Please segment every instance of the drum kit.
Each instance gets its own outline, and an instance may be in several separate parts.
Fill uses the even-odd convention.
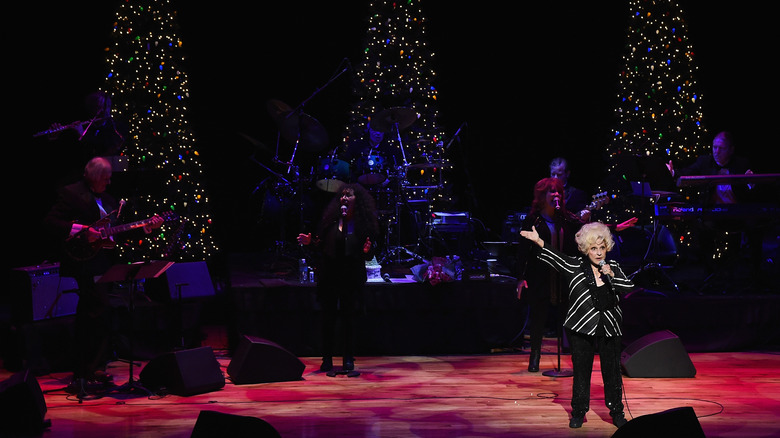
[[[278,128],[278,137],[294,145],[288,161],[279,158],[279,141],[273,161],[287,169],[277,172],[264,164],[257,162],[274,176],[274,182],[266,187],[270,194],[266,196],[276,202],[295,205],[300,213],[300,232],[304,229],[305,194],[309,193],[316,197],[330,197],[340,192],[345,183],[360,183],[375,197],[380,222],[383,226],[383,250],[379,261],[400,261],[422,258],[405,247],[412,246],[419,248],[429,224],[425,220],[431,217],[434,199],[443,191],[442,173],[445,167],[442,162],[431,158],[425,153],[409,164],[401,135],[401,131],[411,126],[418,118],[418,114],[410,108],[396,107],[380,111],[370,117],[371,130],[397,135],[397,142],[391,141],[399,150],[402,163],[397,167],[391,157],[384,156],[382,151],[372,149],[350,159],[338,155],[338,147],[327,151],[329,143],[327,131],[317,119],[278,100],[268,100],[267,109]],[[316,156],[307,175],[300,170],[301,153]],[[287,240],[286,233],[282,231],[282,241]],[[281,223],[289,222],[282,217]],[[407,235],[407,240],[402,239],[402,235]]]

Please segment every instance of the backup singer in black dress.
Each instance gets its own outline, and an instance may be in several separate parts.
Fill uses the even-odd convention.
[[[344,349],[343,356],[343,370],[349,371],[354,369],[355,338],[355,323],[367,277],[365,262],[373,258],[379,228],[375,203],[368,191],[359,184],[348,184],[343,187],[339,195],[334,197],[326,208],[316,234],[299,234],[297,241],[304,245],[314,244],[319,251],[320,257],[317,263],[318,289],[318,297],[323,309],[322,331],[323,341],[323,360],[320,370],[329,371],[333,368],[332,359],[335,352],[335,336],[337,319],[342,317]]]
[[[525,297],[529,306],[530,351],[528,372],[538,372],[543,338],[550,312],[562,313],[558,305],[565,307],[567,296],[561,296],[560,278],[559,274],[535,257],[531,242],[521,241],[518,248],[517,267],[518,284],[517,289],[518,299]],[[560,251],[569,255],[575,255],[579,253],[574,236],[584,222],[567,210],[562,179],[552,178],[544,178],[534,185],[534,197],[531,208],[523,223],[523,230],[530,230],[535,226],[541,238]]]
[[[571,428],[580,428],[589,409],[591,376],[595,351],[599,353],[606,405],[609,409],[614,424],[619,427],[627,422],[624,415],[622,399],[622,381],[620,357],[622,348],[622,311],[618,304],[620,296],[630,291],[634,286],[615,261],[606,261],[606,254],[615,245],[608,226],[598,222],[584,224],[575,237],[579,250],[584,256],[576,257],[568,256],[551,247],[541,238],[535,227],[530,231],[521,231],[521,235],[538,246],[538,256],[540,260],[560,272],[569,290],[568,309],[564,324],[571,347],[573,367],[572,405],[572,417],[569,424]]]

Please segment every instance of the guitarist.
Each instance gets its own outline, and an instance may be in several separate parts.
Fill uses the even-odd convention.
[[[110,312],[109,299],[110,283],[96,283],[95,279],[115,264],[115,253],[107,249],[101,249],[91,258],[75,260],[64,254],[60,257],[60,276],[72,277],[76,280],[79,290],[79,299],[76,312],[74,332],[75,338],[75,361],[73,373],[73,383],[66,389],[71,393],[84,395],[97,385],[110,383],[113,379],[104,369],[110,353]],[[96,242],[102,238],[100,232],[89,225],[107,217],[116,221],[119,205],[115,198],[106,192],[112,173],[111,163],[105,158],[95,157],[86,164],[82,180],[59,188],[57,200],[44,220],[44,224],[58,242],[77,236],[91,242]],[[162,225],[164,219],[157,217],[144,229],[148,232]]]

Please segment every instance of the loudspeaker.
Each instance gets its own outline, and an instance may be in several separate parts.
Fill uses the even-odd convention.
[[[0,383],[0,424],[4,431],[0,435],[5,437],[4,432],[13,435],[34,435],[39,433],[50,426],[50,422],[44,420],[47,409],[42,391],[37,380],[28,369],[15,374]]]
[[[259,383],[301,380],[305,365],[293,354],[271,341],[253,336],[244,335],[239,344],[227,369],[228,374],[234,384]]]
[[[149,390],[156,391],[160,389],[166,389],[168,393],[183,396],[187,396],[209,392],[221,389],[225,384],[225,378],[211,347],[206,346],[193,349],[170,352],[159,355],[148,362],[139,375],[140,383]]]
[[[655,438],[665,436],[680,436],[688,438],[706,438],[694,410],[690,407],[680,407],[661,412],[638,417],[631,420],[617,430],[612,436],[612,438]]]
[[[624,373],[629,377],[695,377],[696,370],[679,338],[668,330],[648,334],[635,341],[625,348],[621,355],[621,363]]]
[[[267,422],[259,418],[253,417],[222,413],[214,411],[201,411],[191,434],[191,438],[219,438],[223,437],[240,438],[281,438],[281,436],[275,428]]]
[[[26,366],[34,375],[38,376],[54,372],[72,370],[75,359],[74,348],[75,344],[74,337],[75,315],[60,318],[46,319],[25,324],[18,333],[23,344],[22,356],[26,361]]]

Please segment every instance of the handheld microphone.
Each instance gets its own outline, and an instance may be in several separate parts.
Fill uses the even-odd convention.
[[[554,198],[555,204],[555,208],[556,210],[560,210],[561,209],[560,202],[559,198],[555,197],[557,198]]]
[[[347,214],[347,206],[345,205],[341,205],[341,212],[342,216],[346,216]]]
[[[610,283],[610,276],[602,272],[601,269],[606,263],[606,261],[605,260],[601,260],[598,264],[599,267],[602,274],[603,280],[604,278],[605,283]]]

